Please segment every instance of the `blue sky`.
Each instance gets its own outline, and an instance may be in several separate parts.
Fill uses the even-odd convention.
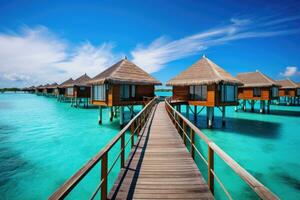
[[[164,83],[171,78],[195,62],[204,54],[234,76],[238,73],[259,70],[276,79],[282,79],[288,77],[295,81],[300,81],[299,67],[300,63],[300,3],[296,1],[274,1],[270,2],[258,1],[183,1],[82,1],[22,1],[7,1],[0,0],[0,87],[37,85],[55,81],[60,82],[70,77],[75,78],[86,72],[92,77],[126,55],[131,60]]]

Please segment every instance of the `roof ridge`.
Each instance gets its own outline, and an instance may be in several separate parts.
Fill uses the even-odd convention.
[[[126,59],[122,59],[122,60],[118,62],[121,64],[117,65],[116,69],[112,72],[108,78],[114,77],[113,76],[114,74],[118,72],[122,65],[125,60]],[[116,64],[118,64],[117,62]]]
[[[252,72],[254,71],[250,72],[242,72],[237,74],[237,75],[241,74],[245,74],[256,73],[256,71]]]
[[[267,76],[259,71],[256,71],[263,76],[266,80],[272,83],[276,83],[273,81],[271,80],[273,79],[271,79]]]
[[[219,66],[214,63],[209,59],[206,57],[201,58],[205,60],[206,60],[216,74],[220,79],[222,79],[221,75],[219,73],[215,68],[215,66]]]

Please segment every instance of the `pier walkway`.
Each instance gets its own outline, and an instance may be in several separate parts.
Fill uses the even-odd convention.
[[[112,199],[214,199],[215,187],[216,183],[222,191],[217,191],[219,195],[226,197],[231,200],[234,197],[223,183],[219,174],[224,172],[215,170],[214,157],[218,156],[219,160],[228,166],[227,170],[232,173],[233,172],[243,180],[260,199],[269,200],[276,200],[279,198],[250,174],[204,134],[192,123],[172,106],[172,102],[167,99],[163,102],[158,102],[157,97],[148,102],[142,110],[115,136],[113,140],[91,159],[48,198],[51,200],[63,199],[67,197],[78,184],[88,175],[91,170],[100,165],[100,183],[96,185],[93,193],[86,195],[91,195],[91,199],[100,198],[101,200]],[[109,176],[118,162],[120,162],[120,172],[111,190],[108,183]],[[199,171],[194,159],[197,159],[207,165],[207,172]],[[119,148],[119,153],[109,154],[112,148]],[[201,147],[202,149],[207,147],[207,151],[200,151],[197,142],[202,141]],[[207,181],[206,183],[201,173],[207,173]],[[125,156],[127,150],[131,150],[129,156]]]
[[[109,199],[164,199],[168,198],[175,199],[214,199],[208,187],[194,161],[187,150],[181,138],[167,113],[164,102],[160,102],[157,107],[154,113],[146,124],[146,127],[130,156],[108,196]]]

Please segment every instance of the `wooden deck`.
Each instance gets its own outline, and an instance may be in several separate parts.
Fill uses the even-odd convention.
[[[141,132],[141,137],[137,142],[136,147],[132,150],[129,158],[122,169],[113,187],[108,196],[109,199],[213,199],[213,196],[192,158],[184,145],[180,136],[171,121],[166,111],[164,102],[160,102],[155,109],[143,130]]]

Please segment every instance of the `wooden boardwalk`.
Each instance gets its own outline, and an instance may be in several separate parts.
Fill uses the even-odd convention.
[[[141,136],[137,143],[136,147],[132,150],[129,158],[125,164],[125,166],[121,171],[113,187],[108,196],[109,199],[213,199],[213,196],[192,158],[184,145],[180,136],[171,121],[166,111],[164,102],[160,102],[152,113],[152,115],[144,128],[141,132]]]

